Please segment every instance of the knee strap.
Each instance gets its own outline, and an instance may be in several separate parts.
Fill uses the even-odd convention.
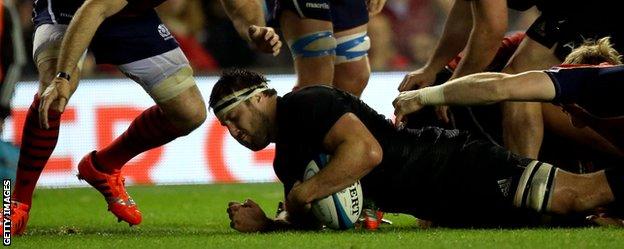
[[[336,50],[336,60],[335,64],[346,63],[346,62],[357,61],[361,59],[366,56],[371,44],[366,32],[362,32],[360,33],[354,34],[338,38],[337,39],[338,44]]]
[[[522,208],[529,208],[539,212],[549,211],[552,188],[555,176],[558,169],[549,164],[536,161],[532,161],[526,168],[520,178],[513,202],[514,206]]]
[[[331,31],[322,31],[319,32],[308,34],[288,42],[292,53],[294,57],[318,57],[331,55],[335,54],[336,45],[336,41]]]
[[[171,99],[177,96],[184,91],[189,88],[196,85],[193,75],[193,69],[189,66],[184,66],[176,72],[170,76],[166,78],[160,83],[153,87],[149,93],[156,102],[163,102]]]

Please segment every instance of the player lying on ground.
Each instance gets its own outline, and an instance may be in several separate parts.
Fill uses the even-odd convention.
[[[111,143],[100,150],[89,152],[78,165],[79,176],[100,191],[107,201],[109,210],[119,219],[134,225],[141,223],[142,217],[133,199],[126,193],[121,168],[129,161],[140,153],[160,146],[189,133],[201,125],[207,116],[203,99],[195,83],[189,63],[176,41],[160,20],[154,8],[166,0],[95,0],[79,1],[50,0],[35,2],[33,14],[35,29],[33,54],[40,76],[40,87],[26,116],[13,198],[12,233],[23,234],[27,223],[35,185],[57,142],[62,112],[78,85],[81,58],[88,46],[94,52],[96,62],[116,65],[125,74],[141,85],[156,103],[138,116],[124,133]],[[257,19],[241,17],[249,27],[249,35],[245,37],[264,52],[276,53],[281,45],[277,36],[270,28],[260,28],[265,25],[263,20],[253,23]],[[253,15],[251,11],[237,12],[237,15]],[[233,3],[225,7],[237,8],[237,4]]]
[[[251,201],[244,203],[231,203],[228,210],[233,228],[243,232],[266,231],[280,229],[312,227],[307,210],[313,200],[330,195],[360,180],[364,196],[373,201],[382,211],[411,214],[443,226],[466,227],[534,225],[530,218],[538,213],[572,214],[586,212],[603,205],[622,199],[624,170],[605,170],[589,174],[573,174],[541,162],[517,156],[490,142],[476,139],[466,132],[436,128],[413,129],[398,129],[388,120],[351,94],[326,86],[311,86],[278,98],[275,90],[269,88],[263,76],[253,72],[238,70],[224,73],[212,90],[209,104],[220,121],[237,141],[249,149],[256,151],[264,148],[270,143],[276,143],[274,171],[284,186],[287,214],[276,220],[267,217],[259,206]],[[325,168],[308,180],[301,182],[306,164],[319,153],[331,154],[331,159]]]
[[[548,70],[540,71],[531,71],[515,75],[502,73],[480,73],[459,78],[442,85],[404,92],[400,93],[394,102],[397,122],[402,122],[407,114],[414,112],[427,105],[472,105],[487,104],[504,101],[523,101],[550,102],[561,105],[572,115],[574,123],[578,125],[587,125],[602,135],[624,152],[624,110],[618,104],[621,98],[620,94],[624,89],[624,65],[602,65],[597,66],[581,65],[563,65]]]

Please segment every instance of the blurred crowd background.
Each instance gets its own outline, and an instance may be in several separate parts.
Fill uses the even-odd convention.
[[[219,0],[168,0],[157,9],[162,19],[179,42],[197,74],[217,74],[220,69],[234,66],[252,68],[268,73],[293,73],[291,56],[287,48],[283,47],[279,56],[275,57],[257,52],[248,46],[244,40],[240,38],[222,8]],[[371,17],[368,28],[371,44],[369,55],[373,71],[413,70],[424,64],[434,50],[453,0],[387,0],[384,10],[378,15]],[[33,0],[16,0],[28,56],[29,63],[24,69],[23,79],[36,79],[36,72],[32,59],[32,40],[33,28],[31,20]],[[89,56],[86,61],[82,76],[92,78],[118,76],[120,74],[115,67],[104,65],[95,65],[93,58]],[[526,30],[539,13],[535,10],[520,12],[510,11],[510,20],[509,31]],[[265,15],[268,19],[271,12],[264,1],[275,1],[273,0],[261,0],[265,6]]]

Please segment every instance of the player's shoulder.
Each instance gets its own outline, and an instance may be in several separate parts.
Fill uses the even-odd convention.
[[[289,93],[283,96],[284,99],[289,100],[293,99],[296,100],[303,99],[326,98],[339,95],[340,91],[330,86],[324,85],[315,85],[311,86],[308,86]]]

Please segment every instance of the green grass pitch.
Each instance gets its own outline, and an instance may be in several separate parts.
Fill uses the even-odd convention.
[[[420,229],[416,227],[414,218],[402,215],[398,216],[390,214],[386,216],[396,223],[391,226],[385,225],[377,232],[355,231],[289,232],[262,234],[241,234],[229,228],[229,220],[225,210],[228,202],[252,197],[272,216],[276,208],[276,204],[282,197],[281,187],[277,184],[233,184],[227,185],[146,186],[130,187],[129,191],[137,202],[143,214],[143,224],[130,228],[126,223],[118,223],[113,215],[107,212],[105,202],[93,188],[57,189],[37,189],[27,234],[13,239],[12,246],[18,248],[209,248],[382,248],[584,248],[624,248],[624,230],[611,228],[549,229],[520,229],[512,230],[496,229],[480,230],[458,229]]]

